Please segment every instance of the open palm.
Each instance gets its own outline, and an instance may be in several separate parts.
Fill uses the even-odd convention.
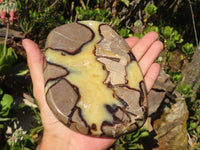
[[[98,138],[86,136],[75,132],[69,129],[56,119],[46,103],[44,91],[43,65],[43,59],[44,57],[36,43],[28,39],[23,40],[23,45],[26,51],[27,55],[27,59],[30,70],[31,76],[33,83],[33,93],[39,105],[41,113],[41,116],[44,128],[44,132],[41,145],[40,144],[40,149],[57,150],[72,150],[101,150],[106,149],[114,143],[116,139],[106,138]],[[151,89],[158,75],[160,70],[160,66],[153,61],[157,58],[163,47],[162,43],[158,41],[158,34],[154,32],[150,32],[140,40],[136,37],[132,37],[125,40],[129,45],[131,49],[137,60],[143,74],[146,86],[147,92]]]

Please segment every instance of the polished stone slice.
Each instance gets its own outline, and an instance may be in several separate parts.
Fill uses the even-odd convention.
[[[122,37],[118,35],[118,33],[109,26],[103,23],[94,21],[82,21],[80,22],[63,25],[54,29],[48,36],[44,52],[45,56],[44,70],[45,92],[48,105],[59,120],[71,129],[82,134],[100,137],[117,137],[123,134],[131,132],[136,130],[143,125],[146,119],[148,111],[146,92],[142,74],[134,56],[131,52],[129,47]]]

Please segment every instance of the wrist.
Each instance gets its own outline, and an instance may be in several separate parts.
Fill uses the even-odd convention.
[[[72,143],[71,143],[69,138],[62,136],[53,135],[49,134],[48,133],[44,131],[41,144],[40,143],[39,150],[77,150],[75,149],[77,148],[73,147]]]
[[[116,139],[103,138],[99,138],[82,135],[69,130],[70,131],[60,133],[56,133],[56,134],[51,132],[45,131],[45,128],[44,131],[42,141],[40,145],[39,150],[95,150],[104,150],[106,149],[114,143]]]

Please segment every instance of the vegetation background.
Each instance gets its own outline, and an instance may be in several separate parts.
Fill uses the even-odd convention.
[[[163,70],[168,74],[175,85],[177,90],[186,100],[190,112],[187,125],[189,136],[194,139],[192,144],[188,142],[188,149],[200,149],[200,86],[199,65],[192,65],[193,61],[194,55],[199,56],[200,50],[199,44],[200,26],[200,1],[198,0],[113,0],[28,0],[8,0],[4,1],[0,0],[0,95],[0,148],[5,149],[19,150],[23,149],[27,150],[36,148],[40,142],[43,130],[39,110],[32,94],[32,85],[28,68],[26,64],[26,55],[21,43],[22,38],[29,38],[38,43],[41,48],[43,48],[48,33],[54,28],[60,25],[81,20],[95,20],[104,22],[110,25],[118,31],[122,37],[126,38],[132,36],[138,36],[140,38],[150,31],[155,31],[159,33],[159,38],[164,44],[164,50],[156,61],[160,64]],[[120,150],[127,149],[144,149],[142,139],[148,137],[149,133],[144,126],[137,132],[122,136],[110,149]],[[26,116],[31,114],[31,126],[27,129],[22,127],[25,122],[20,121],[19,114]],[[185,74],[182,70],[189,64],[191,74]],[[188,77],[189,81],[181,82],[183,77]],[[31,103],[24,102],[23,97],[26,97]]]

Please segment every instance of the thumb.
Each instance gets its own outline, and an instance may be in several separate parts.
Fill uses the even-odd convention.
[[[31,76],[33,84],[33,92],[34,96],[36,99],[40,107],[40,108],[44,106],[45,102],[44,86],[43,69],[43,62],[44,56],[40,50],[37,44],[34,42],[28,39],[24,39],[22,42],[23,47],[24,46],[27,56],[27,60],[30,71]]]

